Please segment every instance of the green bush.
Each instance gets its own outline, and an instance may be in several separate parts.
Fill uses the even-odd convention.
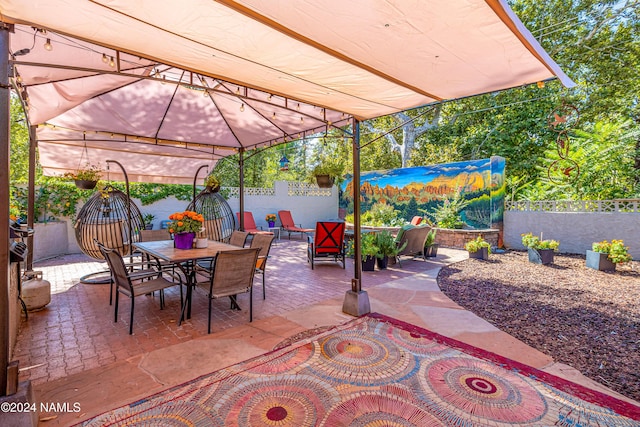
[[[522,239],[522,243],[525,247],[533,249],[548,249],[557,250],[559,246],[559,241],[553,240],[540,240],[540,238],[536,236],[533,236],[531,232],[525,234],[521,234]]]
[[[623,240],[617,240],[613,239],[610,243],[608,241],[594,242],[592,245],[592,250],[596,252],[608,254],[608,259],[615,264],[620,263],[628,262],[632,260],[632,256],[628,252],[629,247],[625,246]]]
[[[476,252],[480,250],[484,247],[488,248],[488,253],[491,253],[490,244],[484,240],[482,236],[480,235],[475,239],[470,241],[465,244],[465,249],[469,252]]]

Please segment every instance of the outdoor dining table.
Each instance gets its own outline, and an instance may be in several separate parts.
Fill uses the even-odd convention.
[[[185,302],[187,308],[186,315],[188,320],[191,315],[191,303],[192,289],[195,284],[195,266],[198,260],[215,258],[220,251],[240,250],[244,248],[225,243],[211,240],[208,241],[208,246],[204,248],[180,249],[175,248],[173,239],[157,241],[139,242],[133,243],[133,247],[142,252],[161,261],[172,263],[182,270],[187,280],[187,296]],[[180,321],[182,320],[182,315]]]

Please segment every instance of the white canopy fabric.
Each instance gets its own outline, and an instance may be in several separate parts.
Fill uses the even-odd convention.
[[[196,167],[244,149],[271,145],[346,123],[352,116],[364,120],[440,101],[509,88],[557,77],[566,87],[574,84],[543,50],[503,0],[318,0],[186,0],[179,2],[167,0],[40,0],[34,1],[0,0],[1,20],[17,24],[11,40],[16,87],[28,101],[30,122],[38,126],[40,161],[46,173],[55,174],[76,169],[81,158],[96,164],[108,158],[122,162],[133,181],[191,183]],[[48,38],[52,50],[44,49]]]

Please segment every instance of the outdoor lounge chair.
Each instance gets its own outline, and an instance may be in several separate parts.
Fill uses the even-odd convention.
[[[236,250],[219,252],[212,266],[212,270],[199,270],[197,277],[201,279],[196,281],[196,287],[205,291],[209,300],[208,313],[208,326],[207,333],[211,333],[211,322],[212,300],[224,297],[231,297],[231,307],[239,309],[236,299],[237,294],[249,292],[250,296],[250,303],[249,308],[250,322],[252,322],[252,310],[253,302],[252,298],[253,282],[259,249],[255,248],[247,248]],[[181,316],[181,320],[184,315],[184,304]]]
[[[270,249],[274,240],[275,236],[274,234],[258,234],[253,237],[250,246],[252,248],[259,248],[258,258],[256,264],[256,269],[255,273],[262,275],[263,299],[266,299],[265,279],[266,271],[266,266],[269,255]]]
[[[345,226],[345,222],[317,222],[314,236],[307,236],[308,242],[308,260],[311,264],[312,270],[314,269],[314,264],[320,258],[333,258],[333,261],[337,262],[341,261],[343,270],[345,267],[345,246],[344,242]]]
[[[400,256],[412,256],[410,257],[422,256],[426,260],[424,253],[424,247],[426,239],[431,227],[424,225],[422,226],[408,226],[401,228],[401,229],[396,238],[396,244],[398,248],[402,247],[406,243],[406,247],[400,251],[396,257],[396,259],[401,267]]]
[[[248,234],[268,233],[270,232],[264,231],[263,232],[262,227],[258,227],[255,222],[252,212],[244,211],[244,231],[250,233]],[[238,223],[240,223],[240,213],[236,211],[236,216],[238,220]]]
[[[288,232],[289,241],[292,233],[298,232],[302,234],[306,233],[310,233],[315,231],[314,229],[302,228],[300,224],[296,225],[293,220],[291,212],[287,210],[278,211],[278,216],[282,225],[282,229]]]
[[[173,275],[165,270],[159,270],[151,269],[131,271],[127,269],[123,259],[116,249],[110,249],[101,244],[96,242],[108,265],[111,272],[112,279],[116,287],[114,315],[114,322],[118,322],[118,314],[119,296],[121,293],[131,299],[131,304],[129,334],[133,334],[133,324],[134,316],[135,298],[139,296],[153,293],[159,290],[160,308],[164,309],[164,289],[169,287],[176,286],[180,286],[180,297],[181,305],[183,304],[182,279],[177,275]],[[167,280],[168,277],[178,281]]]
[[[420,216],[414,216],[411,221],[411,225],[417,226],[421,224],[423,218]]]

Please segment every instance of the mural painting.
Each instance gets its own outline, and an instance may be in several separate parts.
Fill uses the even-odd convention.
[[[478,229],[495,228],[501,229],[504,207],[505,184],[504,180],[505,158],[494,156],[489,159],[476,160],[435,165],[366,172],[361,173],[361,187],[360,192],[361,212],[366,212],[376,203],[382,202],[394,207],[407,222],[414,216],[425,216],[430,219],[435,210],[458,192],[468,203],[461,213],[466,228]],[[353,195],[352,180],[349,176],[341,185],[340,208],[345,210],[347,214],[353,213]]]

